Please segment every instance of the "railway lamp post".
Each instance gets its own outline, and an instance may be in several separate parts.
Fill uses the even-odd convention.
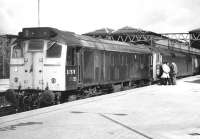
[[[40,0],[38,0],[38,27],[40,27]]]

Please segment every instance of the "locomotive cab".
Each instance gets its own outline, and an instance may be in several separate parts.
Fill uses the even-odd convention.
[[[10,73],[10,89],[16,89],[20,88],[23,90],[31,89],[32,90],[43,90],[47,89],[54,91],[61,91],[65,90],[65,65],[66,53],[67,49],[66,44],[51,39],[52,35],[52,32],[49,33],[49,30],[45,28],[42,30],[38,31],[37,28],[32,28],[30,29],[25,29],[20,37],[21,37],[16,45],[13,46],[11,52],[11,57],[10,66],[11,64]]]

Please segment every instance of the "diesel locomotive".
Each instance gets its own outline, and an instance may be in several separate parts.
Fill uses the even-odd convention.
[[[11,52],[10,69],[10,88],[16,92],[23,92],[24,97],[27,94],[42,94],[45,90],[49,90],[57,96],[57,100],[63,102],[67,100],[73,100],[83,96],[89,97],[111,91],[119,86],[121,88],[134,86],[138,84],[150,83],[159,79],[159,66],[163,61],[174,62],[177,64],[179,71],[178,76],[194,75],[193,74],[199,71],[199,55],[186,52],[181,52],[164,47],[164,41],[157,42],[155,47],[146,46],[142,44],[134,44],[116,41],[95,38],[83,35],[78,35],[72,32],[62,31],[54,28],[46,27],[41,27],[39,28],[24,28],[19,34],[19,38],[16,45],[12,46]]]

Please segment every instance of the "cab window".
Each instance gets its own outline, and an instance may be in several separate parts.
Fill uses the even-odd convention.
[[[47,58],[60,58],[61,56],[62,46],[56,43],[48,43],[47,56]]]
[[[16,45],[13,47],[12,58],[22,58],[23,56],[23,51],[24,43],[22,42],[18,42],[17,45]]]
[[[29,41],[29,45],[28,50],[31,51],[42,51],[43,50],[44,42],[43,40],[36,40],[34,39]]]

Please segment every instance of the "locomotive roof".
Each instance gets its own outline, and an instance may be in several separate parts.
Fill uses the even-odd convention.
[[[151,51],[146,46],[142,45],[135,45],[127,43],[120,42],[116,41],[113,41],[102,39],[93,38],[88,36],[80,35],[75,35],[80,41],[82,46],[87,47],[94,47],[96,49],[112,51],[127,52],[136,52],[141,53],[139,52],[145,53],[143,52],[147,53],[150,53]]]
[[[58,30],[58,29],[47,27],[42,27],[38,28],[24,28],[22,34],[22,36],[24,36],[23,33],[27,31],[32,31],[36,30],[42,32],[47,32],[51,34],[46,38],[43,39],[48,39],[52,40],[66,43],[68,46],[81,47],[85,47],[102,50],[116,51],[121,52],[128,52],[147,53],[151,53],[150,49],[147,47],[143,45],[135,45],[127,43],[115,41],[113,41],[102,39],[95,38],[83,35],[79,35],[72,32]],[[27,37],[26,39],[28,39]]]

